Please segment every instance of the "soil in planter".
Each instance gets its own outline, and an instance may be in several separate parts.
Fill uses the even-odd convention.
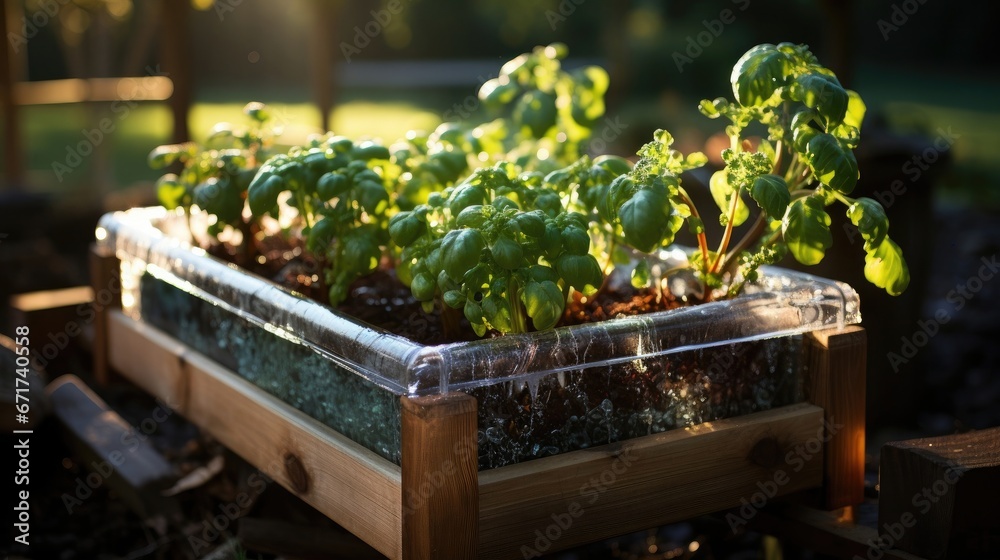
[[[625,440],[720,419],[734,417],[803,401],[805,392],[801,374],[802,339],[800,335],[730,344],[547,375],[524,381],[510,382],[477,388],[471,391],[479,403],[479,468],[493,468],[566,452]]]
[[[390,263],[384,263],[380,269],[355,281],[351,286],[348,299],[335,309],[362,321],[422,344],[435,345],[476,339],[469,323],[460,315],[459,338],[447,337],[442,326],[441,311],[437,306],[431,313],[426,313],[407,287],[398,280]],[[206,251],[219,259],[236,264],[256,274],[325,305],[329,304],[320,263],[307,251],[299,239],[268,236],[256,242],[256,255],[248,262],[241,257],[239,248],[227,243],[214,243]],[[589,299],[576,293],[567,306],[560,326],[597,322],[613,318],[673,309],[689,304],[678,300],[672,294],[651,288],[637,289],[625,282],[603,290]],[[498,332],[489,332],[486,337],[499,336]]]

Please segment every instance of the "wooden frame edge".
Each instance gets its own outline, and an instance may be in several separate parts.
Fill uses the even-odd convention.
[[[826,443],[823,488],[819,499],[821,507],[831,510],[860,504],[864,499],[866,364],[867,335],[860,325],[849,325],[842,329],[836,328],[814,331],[806,335],[809,390],[808,401],[824,409],[824,420],[834,434]]]
[[[823,411],[814,405],[803,403],[731,419],[722,420],[514,465],[480,473],[480,550],[483,558],[535,557],[599,539],[736,507],[763,494],[765,503],[773,498],[821,484],[823,467],[822,453]]]
[[[404,557],[408,560],[434,560],[444,558],[459,560],[477,558],[479,530],[479,497],[477,419],[477,403],[474,397],[459,391],[446,394],[420,397],[402,397],[402,494],[403,504],[402,525]]]
[[[402,479],[399,467],[290,406],[151,326],[133,320],[116,311],[109,312],[111,349],[110,364],[119,373],[160,399],[173,402],[179,412],[271,478],[389,558],[402,558]]]

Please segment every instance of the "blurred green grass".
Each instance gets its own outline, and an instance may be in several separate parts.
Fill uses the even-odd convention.
[[[107,184],[112,189],[125,187],[138,182],[155,180],[158,174],[147,166],[146,157],[153,148],[170,140],[171,118],[168,106],[162,103],[145,103],[125,111],[123,105],[102,104],[93,106],[61,105],[24,106],[20,115],[29,187],[40,192],[81,194],[96,188],[94,184]],[[440,121],[439,112],[405,101],[369,101],[351,100],[340,105],[331,113],[330,126],[336,133],[355,138],[379,138],[391,143],[411,129],[433,129]],[[288,145],[305,142],[311,134],[321,133],[319,111],[310,103],[276,103],[270,105],[284,131],[278,142]],[[225,121],[240,124],[246,122],[241,110],[246,102],[198,102],[192,109],[189,119],[190,130],[195,140],[202,140],[216,123]],[[99,132],[101,122],[110,133]]]
[[[937,196],[955,202],[1000,207],[1000,169],[993,163],[1000,148],[1000,114],[995,106],[995,93],[1000,87],[996,77],[969,74],[936,76],[902,69],[859,67],[853,86],[861,92],[871,112],[881,113],[895,130],[935,137],[940,129],[953,131],[959,138],[952,148],[954,167],[943,179]],[[110,104],[24,106],[21,118],[31,188],[42,192],[87,194],[155,180],[157,173],[146,166],[146,156],[155,146],[169,141],[170,115],[166,104],[150,103],[115,112]],[[466,91],[423,91],[400,93],[386,90],[356,90],[342,92],[329,121],[334,132],[358,139],[376,137],[390,143],[411,129],[433,130],[449,107],[471,93]],[[703,118],[696,110],[698,100],[667,91],[655,98],[629,100],[625,105],[609,108],[609,114],[628,126],[624,134],[612,148],[627,153],[645,142],[654,128],[671,129],[682,151],[701,150],[708,136],[723,129],[721,123]],[[196,140],[203,138],[218,121],[244,123],[242,111],[245,102],[237,92],[216,90],[203,93],[190,114],[190,129]],[[310,134],[321,132],[318,110],[310,103],[289,100],[278,91],[268,94],[279,101],[269,104],[285,130],[279,141],[283,144],[303,143]],[[80,158],[80,165],[58,178],[53,163],[63,163],[102,119],[110,119],[115,128],[99,146],[96,154]],[[705,92],[705,97],[729,96],[729,91]]]

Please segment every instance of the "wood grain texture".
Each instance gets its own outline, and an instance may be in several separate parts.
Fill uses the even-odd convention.
[[[108,364],[121,375],[148,393],[157,397],[173,409],[185,415],[187,408],[187,376],[184,369],[185,355],[190,351],[185,345],[159,330],[125,316],[121,311],[111,311],[106,315],[107,334],[111,343],[108,347]]]
[[[89,497],[90,490],[104,484],[115,490],[133,510],[146,519],[161,515],[173,524],[181,520],[180,506],[173,497],[166,497],[161,494],[177,478],[170,463],[157,452],[149,440],[144,438],[118,414],[113,410],[82,381],[74,375],[63,375],[46,387],[46,392],[51,400],[54,413],[63,425],[73,446],[83,459],[82,463],[92,472],[85,476],[88,484],[64,497],[64,502],[71,511]]]
[[[170,395],[180,395],[182,414],[273,479],[330,518],[390,558],[401,558],[401,475],[398,467],[244,380],[200,354],[183,347],[180,343],[156,329],[132,320],[117,312],[112,312],[112,365],[126,377],[163,399]],[[156,379],[160,375],[172,376],[178,373],[178,381],[164,382]]]
[[[479,512],[476,399],[464,393],[449,393],[442,395],[402,398],[402,449],[403,549],[406,560],[477,559]]]
[[[826,423],[836,429],[836,433],[826,444],[823,488],[819,504],[826,509],[836,509],[861,503],[864,497],[865,406],[866,384],[866,333],[862,327],[848,326],[843,329],[833,329],[814,331],[806,336],[807,362],[809,377],[809,401],[824,410]]]
[[[110,375],[108,351],[108,311],[121,308],[121,290],[120,261],[112,251],[99,248],[95,243],[90,246],[89,264],[91,285],[93,291],[95,316],[94,324],[93,359],[94,376],[98,383],[103,385],[108,382]]]
[[[1000,427],[968,433],[888,443],[882,447],[880,464],[879,528],[882,537],[893,541],[896,548],[931,558],[1000,558],[1000,511],[996,508],[1000,500]]]
[[[480,554],[485,558],[511,558],[555,551],[588,542],[742,505],[741,498],[748,500],[783,475],[788,478],[775,486],[775,497],[821,484],[824,452],[817,438],[824,431],[822,410],[810,404],[799,404],[728,420],[706,423],[687,429],[668,432],[482,472],[480,476]],[[808,460],[796,458],[794,451],[811,449]]]

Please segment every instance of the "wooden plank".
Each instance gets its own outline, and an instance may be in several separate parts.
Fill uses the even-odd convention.
[[[822,438],[825,432],[822,409],[809,404],[801,404],[716,422],[482,472],[480,476],[480,552],[484,558],[531,557],[611,536],[623,534],[741,505],[756,494],[766,492],[778,496],[819,485],[822,480]]]
[[[70,288],[24,293],[11,296],[10,303],[13,324],[29,326],[30,336],[42,353],[41,358],[48,361],[54,360],[69,345],[84,342],[82,338],[88,320],[95,317],[91,307],[93,292],[91,286],[80,286]]]
[[[113,342],[108,349],[108,358],[111,368],[145,391],[157,397],[174,410],[186,415],[188,383],[184,365],[189,349],[182,343],[149,325],[132,320],[120,311],[110,311],[106,318],[108,338]]]
[[[403,549],[406,560],[465,559],[472,560],[477,557],[478,521],[478,464],[476,400],[464,392],[422,397],[402,397],[402,427]]]
[[[91,284],[93,291],[95,316],[94,321],[93,366],[95,378],[99,384],[104,385],[109,381],[110,371],[108,360],[108,310],[121,308],[121,285],[120,262],[114,252],[108,249],[91,244],[89,261]]]
[[[864,497],[865,407],[866,383],[866,334],[864,328],[854,325],[843,328],[814,331],[806,336],[809,377],[809,401],[823,409],[827,425],[839,427],[836,434],[826,442],[823,488],[820,501],[823,508],[836,509],[861,503]]]
[[[21,48],[14,43],[19,41],[19,33],[8,35],[12,28],[8,21],[8,15],[14,15],[15,26],[20,24],[18,16],[24,15],[23,7],[19,4],[8,13],[8,2],[0,2],[0,28],[4,33],[5,42],[0,48],[0,112],[3,116],[4,175],[6,180],[0,183],[4,191],[15,192],[23,188],[25,159],[20,126],[20,115],[13,94],[13,85],[16,81],[11,46],[15,54]]]
[[[1000,513],[997,509],[1000,495],[1000,427],[968,433],[888,443],[882,447],[880,465],[879,532],[884,541],[889,541],[897,548],[932,558],[1000,558]]]
[[[78,286],[69,288],[20,294],[11,297],[11,306],[16,308],[23,313],[31,313],[53,309],[75,308],[82,304],[88,304],[92,301],[93,292],[90,286]]]
[[[187,396],[181,408],[186,417],[322,513],[390,558],[401,558],[401,479],[400,468],[244,380],[201,354],[182,347],[179,342],[149,326],[132,320],[116,311],[109,314],[115,326],[112,339],[113,366],[129,379],[145,379],[146,386],[165,393],[154,395],[164,399],[173,391]],[[160,385],[146,379],[157,376],[156,367],[161,372],[180,371],[182,389],[178,392],[170,385]],[[174,362],[167,367],[161,361]]]
[[[81,79],[77,78],[20,82],[13,84],[13,94],[16,105],[29,105],[112,102],[125,100],[134,102],[143,101],[163,101],[169,99],[173,89],[172,81],[166,76],[146,76],[142,77],[96,78]],[[124,99],[123,94],[132,96]]]
[[[154,449],[149,440],[136,437],[132,427],[76,376],[65,375],[52,382],[45,390],[51,400],[54,413],[70,435],[70,439],[91,473],[77,481],[74,493],[63,495],[63,504],[71,511],[92,495],[93,490],[105,484],[114,489],[141,517],[148,518],[161,516],[173,523],[180,522],[180,507],[174,498],[162,496],[162,492],[176,479],[172,466]]]

